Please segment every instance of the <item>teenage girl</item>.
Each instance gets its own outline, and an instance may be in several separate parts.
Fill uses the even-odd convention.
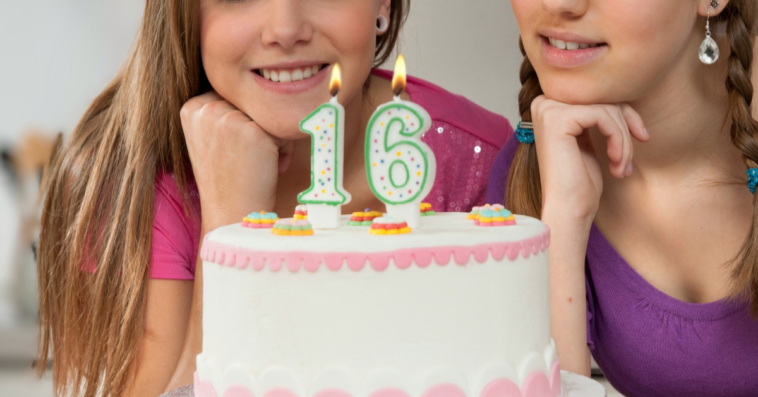
[[[541,218],[552,230],[550,257],[552,329],[562,369],[590,375],[590,352],[614,387],[627,396],[758,396],[758,214],[753,190],[758,182],[758,125],[751,114],[754,91],[751,83],[758,4],[753,0],[511,0],[519,26],[525,58],[522,65],[520,103],[523,126],[503,148],[492,171],[488,201],[505,203],[516,212]],[[715,60],[715,45],[721,56]]]
[[[346,109],[344,186],[354,198],[344,211],[361,211],[365,208],[384,209],[368,186],[363,155],[365,128],[376,106],[392,99],[389,73],[372,69],[389,58],[408,10],[408,0],[198,0],[192,1],[148,0],[139,37],[119,74],[92,105],[55,158],[45,204],[39,257],[41,337],[39,363],[52,358],[56,391],[90,396],[154,396],[165,390],[191,383],[196,355],[201,351],[202,285],[201,266],[196,267],[198,246],[204,234],[222,225],[239,222],[249,212],[265,210],[291,217],[299,194],[310,186],[310,138],[299,130],[299,121],[330,98],[328,86],[332,65],[339,63],[344,74],[339,99]],[[424,138],[437,157],[437,178],[428,200],[436,211],[465,211],[483,203],[488,169],[511,130],[507,120],[426,82],[410,77],[404,97],[426,107],[434,122]]]

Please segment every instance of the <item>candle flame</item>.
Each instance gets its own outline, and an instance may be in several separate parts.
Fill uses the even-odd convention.
[[[330,85],[329,86],[330,93],[333,97],[337,97],[338,93],[341,88],[341,70],[339,64],[335,63],[332,69]]]
[[[394,73],[392,81],[392,89],[394,96],[399,97],[401,93],[405,90],[406,82],[406,65],[405,60],[402,54],[399,54],[395,65]]]

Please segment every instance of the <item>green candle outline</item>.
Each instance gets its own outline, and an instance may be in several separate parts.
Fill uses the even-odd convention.
[[[306,190],[302,192],[298,195],[298,202],[302,204],[324,204],[334,206],[342,205],[347,202],[347,198],[344,193],[340,190],[337,183],[339,162],[338,163],[339,133],[339,111],[337,107],[330,103],[325,103],[320,106],[301,121],[299,127],[301,131],[310,135],[312,140],[311,151],[311,186]],[[315,158],[316,138],[317,134],[315,132],[306,130],[304,124],[316,116],[321,110],[327,108],[331,108],[335,113],[334,128],[335,138],[333,158],[334,164],[332,181],[335,193],[341,197],[339,201],[313,200],[302,198],[306,195],[310,193],[316,188],[315,181],[316,177],[315,172]]]
[[[389,130],[392,125],[399,122],[401,125],[399,132],[401,136],[411,138],[424,131],[424,119],[416,109],[403,103],[392,102],[381,106],[377,109],[367,125],[365,145],[365,158],[368,183],[374,195],[386,204],[397,205],[410,203],[416,200],[426,185],[429,166],[428,157],[426,151],[419,146],[420,140],[400,140],[390,146],[388,144]],[[405,132],[405,123],[400,117],[396,116],[392,117],[384,127],[384,140],[383,138],[384,153],[390,153],[398,146],[409,145],[417,149],[423,158],[424,168],[424,174],[423,182],[412,196],[408,199],[401,201],[394,201],[389,198],[385,198],[383,192],[379,191],[374,184],[372,176],[372,166],[370,158],[371,150],[371,134],[375,128],[374,126],[378,118],[386,111],[401,108],[407,110],[415,116],[419,123],[419,127],[411,131]],[[389,171],[397,161],[402,162],[408,173],[407,164],[403,161],[397,160],[390,165]],[[394,182],[392,177],[392,173],[388,171],[388,177],[392,185],[397,187]],[[399,187],[404,188],[410,181],[410,177],[408,177],[405,184]]]

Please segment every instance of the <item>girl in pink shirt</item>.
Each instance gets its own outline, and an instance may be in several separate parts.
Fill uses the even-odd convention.
[[[63,148],[55,155],[44,210],[39,261],[41,343],[40,362],[45,362],[51,352],[55,358],[53,369],[56,391],[91,396],[154,395],[191,382],[195,358],[201,347],[202,267],[196,267],[198,244],[204,234],[222,225],[239,222],[246,213],[262,210],[288,214],[294,210],[298,193],[310,184],[310,138],[299,131],[298,122],[328,98],[328,78],[332,65],[339,63],[344,73],[339,99],[346,109],[344,186],[354,197],[344,212],[384,208],[371,192],[366,177],[363,154],[364,130],[377,105],[392,99],[388,72],[372,70],[387,59],[393,48],[408,7],[408,0],[328,1],[263,0],[251,1],[211,0],[183,1],[149,0],[138,41],[119,74],[92,105]],[[507,121],[429,83],[410,78],[405,98],[426,107],[434,123],[423,139],[437,155],[437,178],[428,200],[437,211],[465,211],[483,202],[488,170],[497,151],[512,131]]]

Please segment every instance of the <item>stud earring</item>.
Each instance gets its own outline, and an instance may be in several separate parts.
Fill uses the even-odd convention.
[[[698,55],[702,63],[709,65],[714,64],[718,60],[720,53],[717,43],[712,39],[711,34],[709,21],[710,15],[710,9],[709,7],[706,26],[706,36],[699,48]],[[719,5],[718,0],[713,0],[710,5],[713,9],[717,9]]]
[[[388,18],[380,14],[377,18],[377,33],[381,34],[385,33],[388,29],[389,27],[389,23]]]

